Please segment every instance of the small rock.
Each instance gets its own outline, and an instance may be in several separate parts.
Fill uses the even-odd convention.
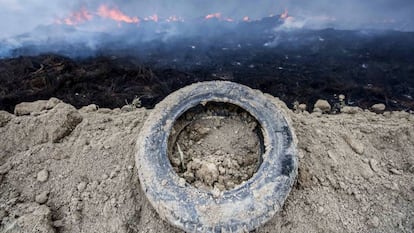
[[[45,191],[41,193],[37,195],[36,194],[35,200],[37,203],[42,204],[46,203],[48,199],[49,192],[47,191]]]
[[[217,188],[219,187],[214,187],[212,191],[211,192],[213,196],[213,197],[217,198],[220,197],[221,193],[221,191]]]
[[[363,111],[361,109],[357,107],[345,106],[342,108],[341,109],[341,113],[350,114],[355,114],[359,112],[359,111]]]
[[[13,117],[13,115],[5,111],[0,110],[0,127],[4,127]]]
[[[361,168],[360,174],[366,179],[368,179],[374,175],[374,173],[368,165],[364,163]]]
[[[375,105],[371,106],[371,110],[374,112],[378,113],[383,112],[386,108],[386,106],[385,105],[381,103],[382,104],[373,104]]]
[[[80,192],[81,192],[86,189],[87,183],[85,182],[80,182],[77,186],[77,190]]]
[[[347,135],[345,138],[345,140],[352,149],[353,150],[358,154],[362,155],[364,152],[364,146],[361,142],[357,141],[351,137]]]
[[[338,96],[339,101],[344,101],[345,99],[345,95],[341,94]]]
[[[372,227],[376,228],[379,227],[380,223],[380,221],[378,217],[374,216],[368,220],[367,224]]]
[[[302,112],[306,111],[307,107],[307,105],[305,104],[299,104],[298,106],[298,110],[300,110]]]
[[[320,215],[321,214],[324,212],[324,208],[321,206],[319,206],[317,211]]]
[[[369,164],[372,170],[377,173],[380,172],[380,168],[378,166],[378,162],[374,159],[370,159],[369,162]]]
[[[314,106],[314,109],[318,108],[319,109],[323,112],[329,112],[331,110],[331,106],[328,101],[319,99],[319,101],[318,99]]]
[[[58,228],[60,228],[64,226],[64,220],[62,219],[58,220],[52,222],[53,227]]]
[[[49,140],[55,143],[59,142],[62,139],[71,133],[76,127],[81,121],[82,123],[83,117],[79,113],[73,106],[63,103],[59,103],[50,111],[50,115],[51,126],[48,130]]]
[[[185,183],[186,183],[185,179],[181,178],[179,178],[179,182],[178,183],[179,187],[185,187]]]
[[[45,169],[41,170],[41,171],[37,173],[37,180],[40,182],[45,182],[47,181],[49,176],[49,172]]]
[[[398,170],[394,168],[392,168],[389,170],[392,174],[397,175],[402,175],[403,174],[402,171]]]
[[[201,168],[196,172],[196,176],[202,180],[206,183],[210,185],[211,185],[216,181],[217,181],[219,174],[219,172],[216,165],[214,163],[204,162],[203,164],[202,162]]]
[[[62,102],[62,101],[54,97],[53,97],[49,99],[46,104],[46,109],[48,109],[48,110],[53,108],[58,104]]]
[[[116,177],[117,173],[115,170],[113,172],[112,170],[109,176],[110,179],[112,179]]]
[[[323,116],[322,115],[322,111],[318,108],[314,109],[313,108],[312,116],[319,117]]]
[[[36,112],[40,112],[47,109],[47,105],[48,101],[44,100],[37,100],[39,101],[31,102],[23,102],[15,106],[14,113],[17,116],[28,115],[31,113]]]
[[[130,112],[135,110],[136,108],[134,106],[130,105],[124,105],[121,109],[122,112]]]
[[[78,111],[80,111],[86,113],[94,112],[98,110],[98,109],[97,105],[93,104],[90,104],[90,105],[83,107]]]
[[[103,174],[102,176],[102,180],[104,180],[108,179],[108,175],[107,174]]]

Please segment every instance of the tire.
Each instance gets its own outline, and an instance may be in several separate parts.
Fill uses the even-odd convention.
[[[282,206],[294,183],[297,173],[296,138],[287,120],[280,109],[274,101],[261,92],[239,84],[223,81],[212,81],[194,84],[183,88],[173,93],[160,102],[150,114],[143,126],[137,140],[136,157],[136,163],[141,186],[148,199],[160,217],[177,227],[188,232],[243,232],[253,230],[271,218]],[[168,140],[173,124],[177,118],[189,109],[201,103],[210,101],[230,103],[239,106],[251,114],[261,125],[264,138],[265,152],[262,156],[262,162],[256,173],[248,180],[234,189],[225,192],[220,196],[216,197],[210,192],[198,189],[186,183],[174,172],[167,155]]]

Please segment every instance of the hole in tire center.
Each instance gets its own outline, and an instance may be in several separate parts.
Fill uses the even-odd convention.
[[[264,147],[263,138],[260,125],[254,117],[246,111],[240,107],[229,103],[215,102],[209,102],[205,104],[200,104],[188,110],[175,121],[168,140],[168,156],[174,171],[188,183],[197,188],[209,191],[217,190],[222,191],[230,190],[235,188],[252,177],[259,167],[261,163],[261,157],[264,152]]]

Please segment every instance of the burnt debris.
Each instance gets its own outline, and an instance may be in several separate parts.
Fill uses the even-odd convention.
[[[36,55],[26,51],[34,51],[29,48],[18,50],[20,56],[0,60],[0,109],[12,112],[16,103],[56,97],[78,108],[93,103],[101,107],[117,108],[131,102],[135,98],[140,98],[142,105],[150,108],[170,93],[191,83],[209,80],[229,80],[250,86],[279,97],[291,107],[295,100],[312,107],[317,99],[327,99],[332,104],[339,103],[338,96],[343,93],[347,105],[367,108],[376,103],[384,103],[388,110],[414,110],[414,33],[389,31],[342,31],[328,29],[270,33],[265,35],[229,37],[221,36],[207,39],[198,37],[166,42],[158,41],[143,42],[131,48],[109,46],[94,55],[80,58],[49,54]]]

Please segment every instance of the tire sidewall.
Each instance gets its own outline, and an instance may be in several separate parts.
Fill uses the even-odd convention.
[[[136,163],[141,186],[150,202],[160,216],[179,228],[188,232],[199,231],[220,232],[224,231],[236,232],[254,229],[268,220],[281,208],[294,182],[297,172],[297,162],[295,137],[286,117],[277,105],[261,92],[239,84],[223,81],[213,81],[194,84],[181,89],[168,96],[155,107],[144,124],[137,141]],[[186,183],[175,173],[168,158],[168,139],[173,125],[176,119],[189,109],[201,103],[210,101],[231,103],[242,108],[251,114],[260,124],[264,138],[265,152],[262,156],[262,163],[256,173],[251,178],[234,189],[227,191],[216,197],[210,192],[198,189]]]

